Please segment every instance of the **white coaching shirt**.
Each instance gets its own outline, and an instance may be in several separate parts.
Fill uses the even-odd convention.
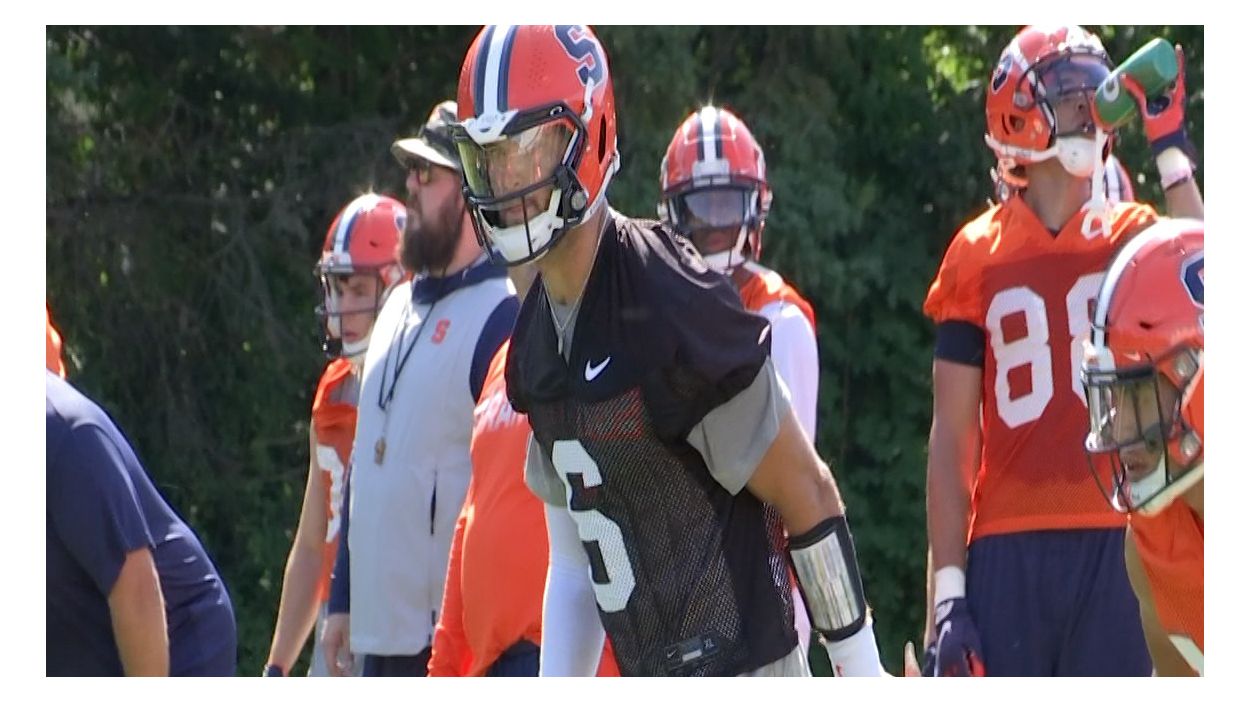
[[[428,295],[429,280],[418,282],[416,297],[411,282],[397,287],[388,298],[375,323],[364,364],[351,478],[347,532],[350,576],[350,647],[355,654],[413,655],[430,646],[441,603],[452,535],[472,471],[469,449],[475,400],[472,378],[479,364],[482,377],[497,347],[511,331],[518,307],[514,290],[502,269],[481,261]],[[379,407],[379,392],[386,392],[396,385],[387,413]],[[386,440],[380,465],[375,459],[378,439]],[[409,357],[395,381],[395,368],[407,353]]]

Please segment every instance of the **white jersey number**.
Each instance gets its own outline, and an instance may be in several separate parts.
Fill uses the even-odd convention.
[[[327,528],[325,540],[328,544],[338,537],[340,526],[340,516],[345,476],[345,470],[336,450],[332,446],[322,445],[317,445],[316,450],[318,463],[322,471],[329,472],[330,482],[329,511],[327,517]]]
[[[576,523],[579,535],[585,543],[597,545],[606,574],[606,581],[602,583],[591,577],[596,599],[603,612],[618,612],[624,609],[636,585],[635,576],[625,547],[622,533],[618,525],[597,510],[576,510],[569,506],[570,513]],[[574,488],[570,480],[572,476],[580,476],[584,489],[602,485],[603,481],[598,465],[578,440],[558,440],[553,443],[552,462],[561,480],[565,485],[567,501],[571,504]]]
[[[994,296],[987,310],[985,325],[990,337],[990,345],[996,359],[995,393],[999,415],[1008,427],[1015,428],[1038,419],[1054,395],[1054,378],[1047,311],[1044,299],[1030,288],[1020,286],[1002,290]],[[1090,301],[1096,298],[1104,273],[1094,273],[1080,277],[1065,297],[1065,308],[1070,345],[1071,389],[1082,404],[1086,403],[1080,376],[1084,342],[1091,328]],[[1030,368],[1031,390],[1025,394],[1012,399],[1008,377],[1009,371],[1026,365]],[[1026,335],[1009,343],[1004,340],[1003,320],[1007,315],[1024,314]]]

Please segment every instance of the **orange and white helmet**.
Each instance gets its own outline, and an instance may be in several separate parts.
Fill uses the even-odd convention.
[[[1052,27],[1028,26],[1021,30],[1003,51],[991,77],[986,96],[987,143],[998,159],[999,178],[1011,186],[1022,187],[1027,184],[1017,167],[1058,157],[1065,167],[1078,160],[1059,140],[1070,134],[1058,134],[1057,110],[1060,101],[1078,94],[1085,97],[1088,119],[1076,128],[1083,134],[1094,134],[1093,95],[1103,80],[1114,68],[1099,38],[1076,25]],[[1109,139],[1102,157],[1109,156]]]
[[[404,204],[388,196],[369,193],[355,198],[338,213],[328,229],[320,258],[314,271],[321,284],[323,300],[316,311],[321,322],[323,351],[330,357],[357,357],[367,350],[370,335],[354,342],[343,342],[341,324],[343,315],[369,311],[376,315],[389,293],[406,276],[397,258],[397,247],[406,226],[407,211]],[[378,297],[370,310],[341,310],[337,289],[330,278],[337,276],[351,276],[364,273],[373,274],[379,279]]]
[[[771,206],[772,194],[768,185],[763,151],[745,124],[729,110],[708,105],[688,116],[673,135],[661,165],[661,200],[658,208],[661,219],[692,241],[712,268],[727,274],[750,258],[758,260],[762,245],[762,232]],[[718,252],[706,252],[700,237],[707,232],[734,230],[738,235],[730,248]]]
[[[570,229],[583,222],[603,201],[611,178],[619,166],[614,95],[606,54],[594,33],[583,25],[528,26],[486,26],[473,41],[461,68],[458,91],[458,122],[452,134],[463,165],[464,193],[479,241],[492,257],[513,265],[539,258]]]
[[[1090,415],[1090,431],[1084,443],[1097,481],[1115,509],[1154,514],[1202,478],[1203,472],[1204,338],[1204,223],[1193,219],[1163,219],[1129,241],[1113,260],[1098,295],[1082,373]]]

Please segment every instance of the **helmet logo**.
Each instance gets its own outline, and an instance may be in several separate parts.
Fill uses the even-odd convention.
[[[1193,301],[1198,305],[1204,307],[1204,253],[1200,253],[1186,262],[1181,267],[1182,280],[1188,293]]]
[[[993,74],[991,82],[991,92],[996,93],[1001,90],[1007,79],[1012,61],[1011,55],[1005,53],[1001,59]]]
[[[396,209],[394,212],[394,219],[397,231],[402,235],[405,232],[407,215],[406,209]]]
[[[605,74],[603,56],[597,41],[583,25],[555,25],[555,35],[568,55],[579,63],[577,74],[582,85],[600,85]]]

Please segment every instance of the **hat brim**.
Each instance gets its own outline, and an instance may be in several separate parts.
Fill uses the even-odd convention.
[[[392,154],[402,164],[406,165],[408,157],[414,156],[425,160],[437,165],[459,172],[462,168],[456,163],[418,137],[396,140],[391,147]]]

